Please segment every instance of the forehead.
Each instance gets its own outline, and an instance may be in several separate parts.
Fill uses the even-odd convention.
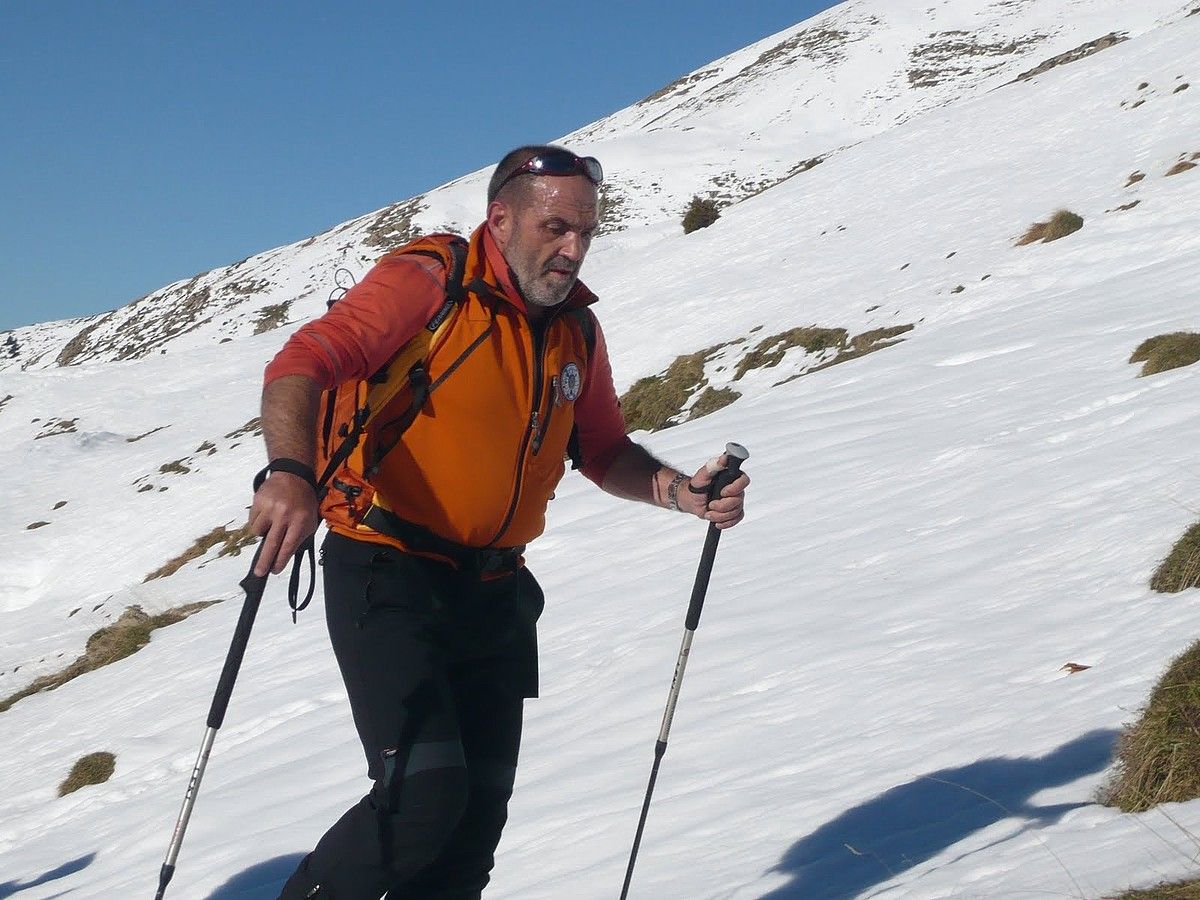
[[[562,177],[546,176],[532,179],[524,206],[525,213],[542,221],[552,218],[559,218],[583,230],[595,226],[598,214],[598,195],[596,187],[583,176],[566,176]]]

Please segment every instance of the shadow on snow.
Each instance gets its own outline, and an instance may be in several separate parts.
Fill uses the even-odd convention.
[[[836,900],[853,897],[900,874],[980,830],[1010,817],[1027,820],[1024,828],[1049,826],[1071,810],[1091,804],[1030,805],[1030,798],[1041,791],[1102,770],[1111,760],[1117,731],[1097,730],[1082,736],[1039,758],[988,758],[960,767],[932,772],[891,789],[836,817],[793,845],[773,871],[792,875],[791,881],[763,896],[761,900]]]
[[[237,874],[210,894],[207,900],[276,900],[285,882],[299,864],[305,854],[297,853],[278,857],[255,865]]]
[[[12,881],[0,883],[0,899],[11,897],[21,892],[76,873],[90,865],[96,858],[97,853],[91,853],[44,873],[33,880],[25,882]]]

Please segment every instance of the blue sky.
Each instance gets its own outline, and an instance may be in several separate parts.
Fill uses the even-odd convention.
[[[0,329],[108,310],[173,281],[313,234],[491,163],[512,145],[555,138],[634,102],[688,71],[832,6],[834,0],[675,0],[592,3],[322,3],[315,0],[175,3],[123,0],[5,0],[0,9]]]

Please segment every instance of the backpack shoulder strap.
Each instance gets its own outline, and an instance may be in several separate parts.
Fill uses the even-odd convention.
[[[361,406],[355,411],[352,421],[343,426],[342,442],[332,454],[318,480],[319,489],[323,490],[331,477],[356,449],[368,424],[405,386],[412,389],[412,401],[403,416],[405,427],[414,419],[429,397],[430,385],[425,364],[434,336],[449,319],[466,294],[463,283],[468,247],[468,241],[455,235],[446,242],[449,258],[435,247],[415,245],[412,249],[402,248],[391,253],[429,256],[446,266],[445,300],[422,330],[404,345],[398,348],[389,362],[366,380],[368,387]],[[327,417],[333,414],[332,396],[327,401]],[[326,433],[332,423],[326,422]]]
[[[596,340],[596,320],[590,309],[586,307],[582,307],[568,310],[567,314],[577,323],[585,342],[589,362],[595,350]],[[582,465],[582,455],[579,443],[578,425],[574,424],[568,440],[567,454],[571,461],[573,469],[579,469]]]
[[[594,352],[596,341],[596,323],[593,313],[586,307],[569,309],[566,314],[576,322],[584,338],[589,360]]]

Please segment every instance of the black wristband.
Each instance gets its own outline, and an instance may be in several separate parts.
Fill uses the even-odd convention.
[[[314,491],[318,491],[317,479],[313,468],[297,460],[289,458],[278,458],[273,460],[257,474],[254,480],[254,491],[258,490],[270,472],[284,472],[301,478],[307,482]]]
[[[690,480],[687,485],[687,489],[694,494],[707,494],[711,488],[711,483],[698,487],[694,485]]]

